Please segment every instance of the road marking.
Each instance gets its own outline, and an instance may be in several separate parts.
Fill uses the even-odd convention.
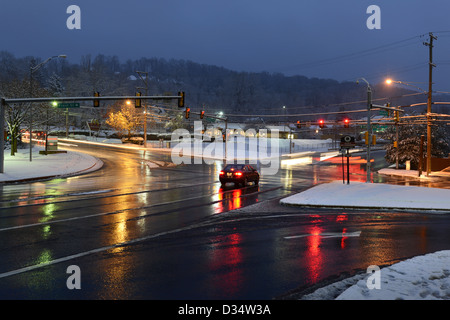
[[[191,229],[196,227],[203,226],[200,224],[194,225],[165,232],[160,233],[119,243],[94,249],[76,254],[71,255],[53,260],[47,262],[18,269],[3,273],[0,273],[0,279],[15,275],[40,268],[71,260],[96,253],[101,252],[120,247],[123,247],[131,244],[136,243],[166,235]]]
[[[0,279],[48,266],[82,257],[96,253],[107,251],[113,249],[130,245],[152,239],[171,234],[206,226],[215,225],[217,221],[208,221],[201,223],[195,224],[181,228],[176,229],[135,239],[98,248],[75,254],[63,257],[35,265],[33,265],[10,271],[2,273],[0,273]],[[13,229],[24,228],[32,226],[49,224],[57,222],[82,219],[84,218],[108,214],[112,214],[124,211],[133,210],[137,208],[127,209],[114,212],[90,215],[88,216],[71,218],[27,225],[17,226],[8,228],[0,229],[0,231],[4,231]],[[276,187],[254,193],[242,195],[238,197],[245,197],[276,190],[282,187]],[[152,205],[146,207],[158,206],[166,204],[173,203],[174,201]],[[193,199],[202,198],[200,197],[195,197],[186,199],[182,199],[174,202],[179,202]],[[228,199],[224,199],[216,201],[209,202],[208,205],[219,202],[230,200]]]
[[[68,202],[72,202],[88,200],[92,200],[104,198],[119,197],[123,196],[140,194],[145,193],[149,193],[171,191],[175,189],[188,188],[205,185],[214,184],[218,183],[220,181],[215,181],[211,182],[198,184],[186,185],[169,188],[149,190],[145,190],[123,193],[118,194],[106,195],[95,196],[96,193],[100,193],[94,191],[90,192],[74,193],[55,195],[37,196],[37,197],[8,200],[4,201],[0,199],[0,203],[13,203],[29,201],[45,199],[62,198],[66,197],[70,197],[82,195],[88,195],[93,194],[93,197],[82,198],[63,200],[50,202],[40,203],[22,204],[24,205],[6,206],[0,207],[0,210],[5,209],[19,208],[33,206],[41,206],[49,204],[56,204]],[[168,182],[162,181],[156,181],[155,183],[161,184],[165,184]],[[116,191],[121,189],[112,189],[109,191]],[[107,191],[101,192],[106,193]]]
[[[327,238],[346,237],[359,237],[361,233],[361,231],[355,231],[357,232],[345,233],[341,233],[337,232],[335,233],[330,233],[310,234],[306,234],[291,236],[284,237],[284,239],[288,239],[286,240],[293,239],[306,237],[315,236],[319,236],[322,238]]]
[[[165,202],[152,204],[144,206],[123,209],[109,212],[105,212],[94,214],[63,219],[58,219],[56,220],[37,223],[1,228],[0,232],[12,230],[16,229],[20,229],[39,226],[44,225],[48,225],[56,223],[78,220],[96,217],[123,213],[123,212],[148,209],[161,206],[170,205],[187,201],[195,200],[212,196],[216,196],[220,193],[213,193],[204,195]],[[252,193],[247,194],[243,194],[237,197],[227,198],[211,201],[203,205],[211,205],[215,203],[227,201],[231,199],[238,198],[243,198],[280,189],[282,187],[275,187],[264,190]],[[146,218],[153,215],[160,214],[157,212],[137,217],[138,219]],[[232,193],[234,189],[223,192],[222,194],[228,193]],[[137,218],[131,218],[127,220],[133,220]]]

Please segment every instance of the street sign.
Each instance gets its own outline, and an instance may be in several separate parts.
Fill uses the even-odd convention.
[[[345,149],[354,148],[356,145],[355,138],[351,136],[347,135],[341,138],[341,142],[340,144],[341,148],[347,148]]]
[[[72,103],[58,103],[57,108],[78,108],[80,107],[80,103],[76,103],[74,102]]]
[[[88,122],[89,129],[92,131],[99,131],[100,129],[100,125],[101,127],[100,123],[96,122]]]

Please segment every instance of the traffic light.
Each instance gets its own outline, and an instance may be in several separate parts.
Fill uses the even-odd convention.
[[[180,96],[180,98],[178,98],[178,107],[180,108],[184,108],[185,100],[185,93],[183,92],[178,92],[178,96]]]
[[[93,102],[93,106],[95,107],[99,107],[100,105],[100,101],[96,99],[94,99]],[[94,97],[99,97],[100,95],[100,93],[98,92],[94,92]]]
[[[186,108],[185,113],[185,118],[188,119],[189,117],[190,112],[190,108]]]
[[[395,121],[398,122],[399,122],[399,111],[395,111]]]
[[[321,119],[319,121],[319,126],[320,128],[324,128],[324,121],[325,120]]]
[[[366,131],[365,134],[365,144],[368,145],[369,143],[369,132]]]
[[[297,128],[301,128],[301,122],[299,121],[297,121]]]
[[[345,128],[349,128],[350,120],[347,118],[345,118],[344,121],[344,126]]]
[[[141,100],[140,98],[136,98],[135,101],[135,106],[136,108],[140,108],[142,107]],[[141,96],[141,92],[136,92],[136,96],[139,97]]]
[[[200,119],[203,119],[204,117],[205,111],[201,111],[200,115]]]

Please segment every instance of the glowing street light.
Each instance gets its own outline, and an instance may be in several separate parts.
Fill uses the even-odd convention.
[[[372,135],[371,120],[372,97],[372,89],[368,81],[364,78],[360,78],[355,82],[359,85],[359,80],[363,80],[367,85],[367,109],[368,113],[367,118],[367,131],[369,136],[367,137],[370,139]],[[370,158],[371,160],[370,149],[370,142],[367,146],[367,150],[366,169],[367,176],[366,179],[366,183],[371,183],[371,165]]]
[[[423,89],[410,83],[401,81],[395,80],[389,78],[385,80],[385,84],[390,85],[394,83],[396,83],[404,85],[413,87],[420,91],[424,93],[427,93]]]
[[[62,55],[58,55],[52,56],[46,59],[46,60],[35,66],[31,66],[30,69],[30,97],[33,97],[33,73],[34,73],[40,69],[40,68],[51,60],[57,58],[66,58],[68,57],[64,54],[60,54]],[[32,159],[32,132],[33,116],[33,112],[31,107],[30,106],[29,113],[29,129],[30,137],[29,156],[29,160],[31,163]]]
[[[430,88],[428,92],[412,84],[400,81],[395,81],[390,79],[386,79],[386,84],[397,83],[413,87],[417,89],[423,93],[428,93],[427,112],[427,165],[427,176],[430,174],[431,170],[431,156],[432,142],[431,121],[430,117],[431,111],[431,81],[429,84]],[[398,142],[398,137],[397,140]],[[398,147],[397,150],[398,152]]]

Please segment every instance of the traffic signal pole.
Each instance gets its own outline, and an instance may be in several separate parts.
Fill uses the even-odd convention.
[[[366,171],[367,172],[366,183],[371,183],[371,143],[373,140],[372,136],[371,117],[371,111],[372,107],[382,108],[382,109],[398,111],[403,113],[403,110],[386,106],[382,106],[372,105],[372,89],[368,81],[364,78],[360,78],[362,80],[367,84],[367,131],[368,135],[367,148]],[[358,78],[357,83],[359,83],[359,79]]]
[[[136,72],[139,76],[141,80],[145,85],[144,90],[145,88],[145,94],[147,97],[148,93],[149,86],[148,83],[148,72],[140,71],[136,71]],[[144,146],[146,149],[147,145],[147,111],[148,113],[147,105],[147,101],[145,101],[144,106]]]

